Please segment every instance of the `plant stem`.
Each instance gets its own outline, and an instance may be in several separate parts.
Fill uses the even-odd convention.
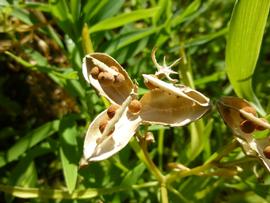
[[[156,178],[160,184],[161,200],[162,203],[168,203],[168,196],[166,180],[165,176],[164,176],[154,163],[149,155],[148,151],[147,150],[147,142],[144,138],[140,137],[139,136],[140,144],[141,148],[146,162],[146,164],[150,171]]]
[[[238,147],[237,141],[235,140],[232,141],[232,142],[227,145],[219,152],[214,153],[203,165],[193,168],[189,170],[186,170],[170,174],[169,173],[166,177],[166,183],[169,184],[174,181],[181,178],[188,176],[195,175],[199,176],[203,175],[203,172],[213,167],[216,167],[217,165],[215,163],[228,154],[237,147]]]

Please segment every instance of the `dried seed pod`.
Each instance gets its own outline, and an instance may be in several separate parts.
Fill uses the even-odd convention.
[[[144,123],[155,124],[167,125],[174,126],[183,126],[198,119],[206,113],[210,109],[210,105],[206,107],[198,105],[191,100],[187,99],[187,98],[174,95],[173,94],[160,89],[154,89],[144,95],[141,99],[142,108],[140,113],[140,117],[141,117]]]
[[[130,94],[134,86],[127,72],[126,71],[115,59],[108,55],[103,53],[94,53],[87,55],[84,57],[83,62],[82,69],[85,80],[89,83],[98,91],[100,95],[105,96],[111,103],[115,103],[116,104],[121,105]],[[112,74],[116,78],[117,81],[111,85],[105,85],[99,80],[94,79],[90,73],[91,69],[96,66],[98,66],[101,71],[104,72],[108,72]],[[123,76],[120,76],[116,77],[119,73],[120,74]],[[121,82],[120,85],[118,84],[119,80]],[[123,81],[123,77],[121,77],[124,76],[124,80]]]
[[[263,153],[267,159],[270,159],[270,145],[266,146],[263,150]]]
[[[101,84],[105,86],[108,86],[113,84],[115,80],[114,81],[114,77],[111,73],[105,72],[100,72],[98,76],[98,79]]]
[[[90,72],[91,76],[95,79],[97,79],[100,72],[100,69],[96,66],[94,66],[91,70]]]
[[[248,120],[243,120],[245,121],[242,121],[240,125],[240,129],[245,133],[251,134],[250,133],[254,132],[254,131],[256,127],[256,126],[253,122]]]
[[[114,77],[115,80],[114,83],[117,87],[118,86],[122,85],[125,80],[125,78],[123,74],[120,73]]]
[[[112,116],[114,116],[116,112],[119,107],[118,105],[114,104],[112,104],[107,110],[107,114],[110,119],[114,117]]]
[[[267,129],[265,126],[260,125],[256,125],[256,130],[263,131]],[[261,121],[265,123],[269,123],[268,122],[265,118],[260,118]]]
[[[136,114],[139,113],[142,107],[141,102],[135,99],[131,101],[128,107],[129,112],[134,113],[132,114]]]
[[[100,161],[108,158],[112,156],[119,151],[128,144],[129,141],[135,133],[137,129],[140,124],[141,120],[139,116],[133,117],[135,118],[130,119],[130,115],[127,113],[128,109],[126,109],[120,118],[116,123],[114,130],[110,136],[102,137],[102,133],[100,131],[99,127],[102,121],[108,119],[107,110],[100,113],[92,122],[89,127],[84,141],[84,145],[83,156],[81,160],[81,164],[84,165],[88,164],[89,162]]]

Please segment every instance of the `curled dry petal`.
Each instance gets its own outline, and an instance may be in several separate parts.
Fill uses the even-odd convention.
[[[266,147],[270,145],[270,141],[269,138],[257,139],[253,138],[252,134],[242,129],[240,124],[247,120],[254,123],[252,124],[265,127],[269,127],[269,123],[264,120],[257,118],[257,114],[250,110],[248,112],[247,109],[251,109],[253,108],[246,100],[235,97],[227,97],[223,97],[217,104],[218,110],[222,117],[224,121],[232,130],[236,136],[238,141],[241,145],[245,153],[250,156],[254,156],[260,159],[269,172],[270,170],[270,160],[264,155],[263,151]]]
[[[115,128],[112,134],[106,135],[105,136],[100,132],[99,127],[100,122],[106,118],[107,114],[106,110],[99,114],[93,121],[90,125],[87,132],[84,143],[84,151],[82,160],[80,165],[95,161],[100,161],[106,159],[110,157],[119,151],[126,146],[131,138],[135,133],[139,125],[141,120],[138,116],[135,117],[129,114],[127,108],[126,108],[121,116],[114,126]]]
[[[105,96],[110,102],[118,104],[122,104],[125,99],[129,96],[131,92],[134,87],[134,85],[129,77],[127,73],[119,63],[109,55],[102,53],[94,53],[85,56],[83,60],[82,70],[85,80],[89,83],[98,91],[100,95]],[[105,72],[109,74],[115,78],[111,84],[105,83],[100,82],[97,76],[91,73],[92,69],[96,69],[97,66],[101,72]]]
[[[154,77],[147,75],[143,75],[145,79],[154,84],[157,88],[153,89],[147,93],[142,97],[140,101],[142,105],[140,116],[143,122],[153,124],[153,123],[174,126],[183,126],[198,119],[206,113],[210,108],[210,103],[209,99],[202,94],[197,91],[185,86],[177,87],[162,81]]]

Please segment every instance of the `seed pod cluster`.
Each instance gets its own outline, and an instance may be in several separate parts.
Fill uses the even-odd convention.
[[[114,71],[118,73],[115,75],[107,71],[102,70],[102,69],[97,66],[94,66],[90,71],[90,73],[93,78],[98,80],[101,84],[105,86],[109,86],[113,85],[120,86],[125,80],[125,78],[123,74],[119,72],[118,68],[114,66],[109,67],[114,70]]]

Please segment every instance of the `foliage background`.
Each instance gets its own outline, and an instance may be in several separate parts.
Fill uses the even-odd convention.
[[[145,89],[142,78],[142,73],[153,73],[155,69],[150,58],[152,47],[158,47],[157,60],[162,62],[164,54],[169,62],[181,56],[183,61],[177,68],[182,83],[194,87],[210,98],[214,104],[217,99],[225,95],[234,95],[233,87],[227,77],[228,71],[225,64],[226,36],[228,37],[228,25],[236,1],[208,0],[204,1],[196,0],[167,1],[163,0],[109,0],[30,1],[2,0],[0,3],[0,114],[0,184],[0,199],[4,202],[86,202],[90,200],[61,200],[65,198],[90,198],[94,202],[159,202],[159,190],[154,178],[141,160],[134,141],[118,154],[108,160],[92,164],[87,168],[78,170],[78,163],[81,156],[84,135],[91,120],[108,105],[82,78],[81,69],[82,58],[90,51],[105,52],[114,57],[140,85],[139,93],[143,93]],[[189,176],[175,181],[169,191],[170,202],[268,202],[270,177],[258,162],[251,159],[247,160],[239,147],[223,159],[232,167],[237,166],[242,168],[235,175],[234,170],[207,176]],[[231,131],[226,127],[213,105],[212,111],[197,123],[181,128],[172,128],[152,125],[150,129],[154,134],[156,142],[149,146],[150,155],[160,170],[166,174],[172,170],[169,163],[181,163],[190,168],[201,165],[214,153],[233,139]],[[254,102],[261,111],[268,112],[270,107],[268,92],[270,87],[269,76],[269,53],[268,49],[270,41],[267,21],[259,59],[253,76],[253,91],[257,98]],[[15,186],[37,188],[42,190],[21,190]],[[9,195],[13,192],[15,196],[38,199],[22,199]],[[233,163],[237,160],[244,160],[244,163]],[[81,188],[85,193],[76,193]],[[67,191],[74,192],[71,197]],[[48,200],[43,197],[53,198]]]

